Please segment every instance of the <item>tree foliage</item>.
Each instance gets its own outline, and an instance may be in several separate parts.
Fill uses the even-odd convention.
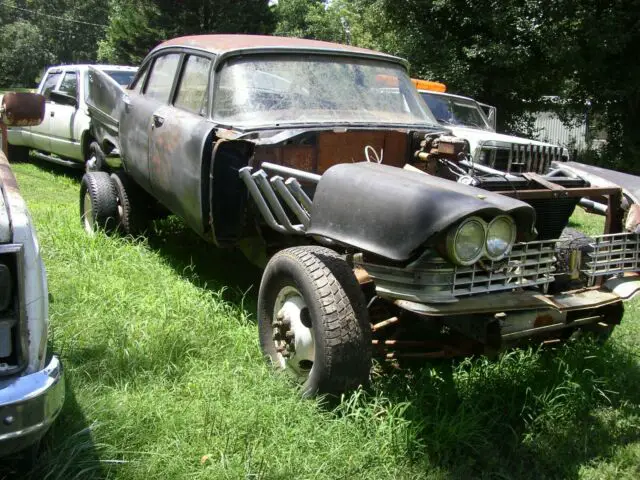
[[[451,92],[469,95],[499,107],[499,129],[516,132],[525,130],[527,113],[544,107],[544,96],[558,94],[564,101],[550,107],[562,110],[565,119],[588,112],[608,134],[606,163],[640,171],[640,64],[636,61],[640,47],[640,0],[513,0],[507,3],[490,0],[280,0],[274,5],[268,0],[70,0],[0,0],[0,86],[32,85],[37,76],[50,64],[103,61],[136,65],[151,48],[170,37],[203,33],[268,33],[349,43],[405,57],[411,62],[411,75],[446,82]]]
[[[208,33],[270,33],[273,29],[273,16],[267,0],[111,0],[109,12],[109,25],[104,39],[99,45],[99,59],[117,63],[137,64],[151,48],[164,40],[178,36]]]
[[[43,36],[37,26],[23,20],[18,20],[7,25],[0,30],[0,85],[10,85],[18,87],[31,87],[36,77],[48,59],[52,58],[44,46]]]

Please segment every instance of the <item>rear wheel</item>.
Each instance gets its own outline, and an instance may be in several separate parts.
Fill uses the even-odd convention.
[[[118,217],[118,206],[116,190],[114,185],[108,174],[104,172],[91,172],[84,175],[82,179],[80,191],[80,216],[83,227],[87,233],[93,234],[100,229],[110,233],[117,227]]]
[[[144,196],[137,185],[131,179],[125,172],[116,172],[111,175],[111,179],[115,188],[117,198],[118,210],[118,226],[121,232],[125,234],[134,236],[143,233],[148,219],[147,216],[148,207],[144,200]]]
[[[15,146],[8,144],[8,161],[15,163],[20,162],[24,162],[28,161],[29,157],[29,148],[24,146]]]
[[[92,141],[89,146],[88,153],[89,151],[88,157],[86,161],[85,168],[86,172],[91,172],[106,171],[106,164],[105,155],[102,149],[97,141]]]
[[[277,253],[268,263],[261,282],[258,303],[258,319],[261,350],[276,368],[286,372],[303,385],[303,395],[328,394],[338,395],[368,383],[371,361],[371,331],[363,294],[349,265],[333,251],[324,247],[307,246],[290,248]]]

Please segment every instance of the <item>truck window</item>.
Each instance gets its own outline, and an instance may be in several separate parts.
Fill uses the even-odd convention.
[[[187,58],[181,78],[180,83],[174,104],[176,107],[185,109],[199,115],[205,116],[208,111],[208,87],[210,75],[211,60],[207,58],[192,55]]]
[[[145,95],[153,99],[163,102],[168,102],[181,54],[168,54],[163,56],[158,57],[155,61],[150,72],[149,77],[145,91]]]
[[[77,76],[76,72],[66,72],[61,83],[59,90],[77,98],[78,86]]]
[[[49,100],[51,90],[53,90],[57,84],[61,75],[60,71],[56,73],[50,73],[46,78],[42,90],[41,94],[48,100]]]

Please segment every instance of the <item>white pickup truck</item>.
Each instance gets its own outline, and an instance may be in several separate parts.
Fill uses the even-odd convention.
[[[38,158],[67,166],[81,167],[86,166],[88,170],[100,170],[104,168],[104,155],[90,131],[90,120],[86,103],[87,93],[89,89],[89,65],[67,65],[50,67],[40,82],[37,92],[46,98],[46,110],[43,122],[39,126],[11,128],[8,135],[9,147],[9,158],[13,161],[27,160],[31,149]],[[107,74],[121,86],[127,86],[137,71],[137,67],[106,65],[91,65]]]
[[[411,79],[421,96],[439,123],[448,129],[456,136],[466,140],[473,162],[507,173],[519,173],[530,172],[545,173],[553,161],[568,161],[568,151],[560,146],[531,139],[496,133],[496,108],[482,104],[471,98],[463,96],[446,93],[446,86],[442,83],[416,79]]]

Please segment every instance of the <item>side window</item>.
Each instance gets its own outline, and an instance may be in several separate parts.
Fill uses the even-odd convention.
[[[76,72],[66,72],[61,83],[59,90],[72,96],[77,98],[78,89],[78,85],[77,76]]]
[[[140,94],[149,70],[148,65],[148,64],[144,66],[142,71],[138,73],[137,77],[134,82],[131,86],[130,89],[135,92]]]
[[[42,94],[48,102],[50,96],[50,92],[54,89],[62,73],[50,73],[45,80],[43,85]]]
[[[205,116],[208,111],[208,87],[210,75],[211,59],[197,56],[189,56],[184,67],[174,105],[179,108],[187,110],[199,115]]]
[[[179,62],[180,58],[180,54],[167,54],[156,59],[150,72],[149,77],[145,91],[145,95],[153,99],[163,102],[168,102],[172,86]]]

